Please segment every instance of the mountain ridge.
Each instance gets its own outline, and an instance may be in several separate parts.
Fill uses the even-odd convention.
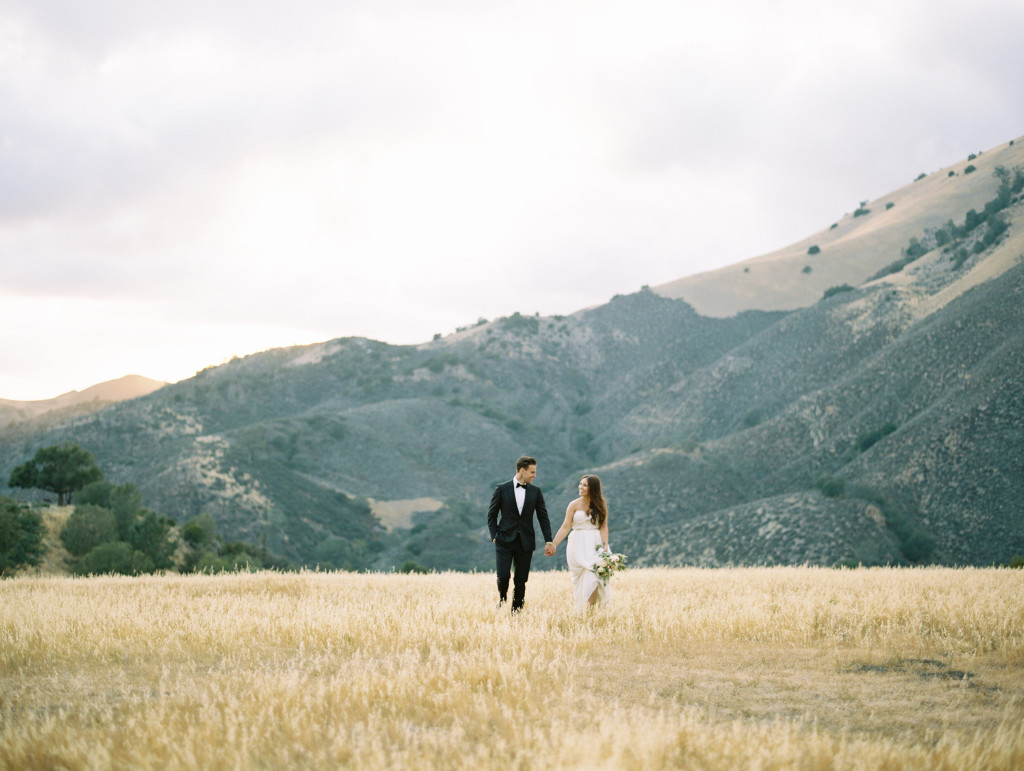
[[[488,569],[493,561],[483,517],[492,486],[510,476],[515,457],[524,452],[537,456],[554,528],[582,473],[600,473],[609,497],[613,543],[636,564],[992,564],[1024,552],[1016,486],[1024,463],[1024,213],[1020,190],[1003,196],[1004,177],[976,172],[945,178],[944,195],[969,184],[963,205],[975,210],[998,197],[1001,205],[967,228],[968,208],[948,218],[964,223],[941,245],[930,216],[900,232],[906,243],[862,261],[856,249],[840,260],[865,278],[791,310],[748,309],[720,316],[700,314],[688,301],[648,288],[563,317],[510,315],[413,347],[349,337],[246,356],[136,399],[43,426],[18,425],[0,430],[0,466],[12,467],[45,443],[74,440],[94,452],[110,479],[137,483],[149,506],[180,521],[210,513],[225,536],[258,542],[298,563],[332,568],[384,569],[410,563],[436,569]],[[537,560],[537,568],[556,567],[558,560]]]
[[[691,275],[653,287],[656,293],[686,301],[704,316],[726,317],[742,310],[794,310],[814,303],[828,287],[845,284],[859,285],[896,258],[913,237],[922,236],[926,230],[942,227],[949,219],[961,219],[970,208],[981,209],[997,189],[991,177],[997,167],[1015,168],[1024,163],[1024,143],[1018,138],[921,177],[896,191],[862,203],[857,210],[844,214],[834,225],[780,249],[712,271]],[[820,252],[807,254],[815,246]]]
[[[106,404],[133,399],[150,393],[166,385],[166,382],[154,380],[133,373],[125,376],[93,385],[80,391],[74,390],[49,399],[33,400],[13,400],[0,398],[0,422],[31,419],[52,411],[78,407],[92,402]]]

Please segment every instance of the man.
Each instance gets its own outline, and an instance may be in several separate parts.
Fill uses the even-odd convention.
[[[555,553],[547,509],[540,489],[531,484],[535,478],[537,461],[528,455],[517,459],[515,477],[510,481],[498,485],[493,492],[488,511],[488,527],[496,548],[497,584],[500,604],[506,602],[510,576],[514,572],[513,580],[514,588],[511,610],[514,614],[523,607],[527,582],[535,544],[533,518],[535,513],[545,539],[545,557]]]

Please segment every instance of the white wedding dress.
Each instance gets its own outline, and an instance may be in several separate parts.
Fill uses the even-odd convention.
[[[573,526],[567,540],[566,558],[573,583],[573,592],[576,610],[581,611],[585,610],[593,593],[597,590],[597,604],[606,605],[611,602],[611,587],[603,584],[594,572],[594,565],[597,560],[597,547],[602,544],[601,532],[584,511],[576,510],[573,515]]]

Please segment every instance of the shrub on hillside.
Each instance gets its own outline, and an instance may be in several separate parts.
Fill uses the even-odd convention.
[[[928,560],[934,551],[936,543],[934,537],[917,526],[905,512],[894,506],[888,506],[882,509],[887,527],[895,534],[900,544],[901,550],[910,562],[917,563],[922,563]]]
[[[219,555],[211,550],[203,552],[187,563],[185,567],[189,572],[208,573],[237,572],[252,572],[265,569],[280,570],[289,570],[293,568],[290,563],[271,554],[263,547],[258,547],[242,542],[232,542],[223,545]]]
[[[812,245],[808,250],[808,255],[815,255],[820,253],[820,247],[817,245]]]
[[[970,248],[960,247],[951,258],[954,263],[954,269],[959,269],[971,253],[979,254],[997,242],[1010,226],[1000,213],[1012,204],[1016,193],[1024,188],[1024,169],[1017,168],[1012,171],[1003,166],[997,166],[993,173],[1000,183],[994,198],[988,201],[980,212],[973,208],[966,212],[963,225],[959,226],[951,219],[944,225],[920,238],[914,237],[903,251],[903,257],[887,266],[868,280],[873,280],[900,271],[908,264],[936,247],[956,248],[960,240],[966,238],[982,225],[987,225],[986,231]]]
[[[912,237],[908,245],[904,250],[904,255],[912,260],[915,260],[927,253],[930,250],[915,237]]]
[[[153,572],[153,563],[145,554],[133,549],[128,543],[121,541],[114,541],[99,545],[83,557],[75,561],[71,567],[73,573],[77,575],[93,575],[108,574],[137,575]]]
[[[514,332],[524,332],[530,334],[538,334],[540,326],[539,318],[534,317],[523,316],[517,310],[511,316],[500,319],[498,323],[503,330]]]
[[[109,510],[114,514],[118,527],[118,540],[128,541],[135,518],[142,506],[141,493],[136,486],[130,483],[115,485],[105,480],[101,480],[85,486],[76,496],[79,504],[90,504]]]
[[[756,427],[758,425],[763,422],[763,414],[762,410],[756,408],[749,411],[743,418],[743,425],[748,428]]]
[[[39,565],[43,555],[42,541],[44,533],[44,527],[39,513],[8,498],[0,498],[0,577],[19,568]]]
[[[835,286],[826,289],[822,299],[826,299],[838,294],[845,292],[854,291],[853,287],[847,284]]]
[[[294,567],[286,560],[270,552],[263,543],[258,546],[239,541],[225,542],[217,535],[213,518],[205,513],[190,520],[181,527],[181,536],[185,549],[180,571],[185,572],[213,573],[257,570],[261,569],[290,570]],[[320,543],[335,545],[338,539],[329,536]],[[348,549],[354,544],[365,543],[360,540],[345,541]],[[334,565],[323,565],[330,568]]]
[[[843,495],[846,483],[844,477],[834,477],[825,475],[818,478],[814,486],[821,491],[826,497],[837,498]]]
[[[115,486],[114,484],[105,480],[100,480],[88,484],[79,491],[75,499],[79,505],[88,504],[110,509],[110,495]]]
[[[214,543],[216,537],[215,524],[210,514],[205,513],[188,521],[181,528],[180,533],[183,540],[190,548],[198,549]]]
[[[1001,215],[996,215],[989,218],[986,225],[986,232],[982,238],[982,242],[986,248],[995,244],[1008,229],[1009,225],[1005,218]]]
[[[895,431],[897,426],[891,422],[887,422],[878,429],[860,434],[856,441],[856,447],[860,452],[864,452],[882,439]]]
[[[84,504],[76,506],[60,532],[60,539],[67,551],[74,557],[83,557],[98,546],[118,540],[118,526],[114,514],[109,510],[93,504]]]
[[[173,556],[176,545],[170,537],[170,533],[173,523],[170,519],[160,516],[153,512],[142,509],[136,515],[126,541],[135,550],[145,555],[150,562],[152,566],[147,572],[169,568],[173,566]]]
[[[370,550],[367,543],[364,539],[353,539],[331,536],[320,543],[314,548],[313,555],[318,565],[325,569],[338,569],[351,571],[357,566],[366,562],[370,554]]]

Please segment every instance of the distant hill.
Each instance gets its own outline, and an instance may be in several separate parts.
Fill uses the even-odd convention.
[[[72,391],[51,399],[27,401],[0,399],[0,425],[4,424],[32,419],[53,411],[75,412],[82,414],[109,404],[144,396],[166,385],[166,383],[135,375],[129,375],[118,379],[97,384],[82,391]]]
[[[341,568],[491,568],[493,557],[484,522],[492,485],[511,477],[515,457],[526,451],[540,458],[539,477],[556,529],[582,472],[600,474],[609,498],[613,545],[638,565],[996,563],[1024,553],[1020,484],[1024,472],[1024,176],[1017,142],[981,154],[862,207],[869,210],[776,255],[627,296],[563,317],[510,315],[422,345],[398,346],[357,338],[272,350],[218,366],[139,398],[44,426],[17,423],[0,432],[0,480],[40,446],[71,439],[92,450],[111,480],[138,484],[147,506],[180,521],[208,512],[226,537],[258,542],[298,563]],[[539,568],[565,564],[537,555]]]
[[[859,286],[900,257],[912,238],[921,238],[954,220],[962,223],[968,209],[982,210],[995,194],[999,182],[992,176],[998,166],[1011,170],[1024,164],[1024,142],[1015,141],[976,155],[919,178],[896,191],[871,201],[851,202],[851,209],[815,234],[774,252],[716,270],[689,276],[655,287],[654,291],[667,297],[685,300],[701,314],[716,317],[729,316],[744,310],[792,310],[813,305],[827,288],[845,284]],[[1024,234],[1016,232],[1012,235],[1020,246]]]

